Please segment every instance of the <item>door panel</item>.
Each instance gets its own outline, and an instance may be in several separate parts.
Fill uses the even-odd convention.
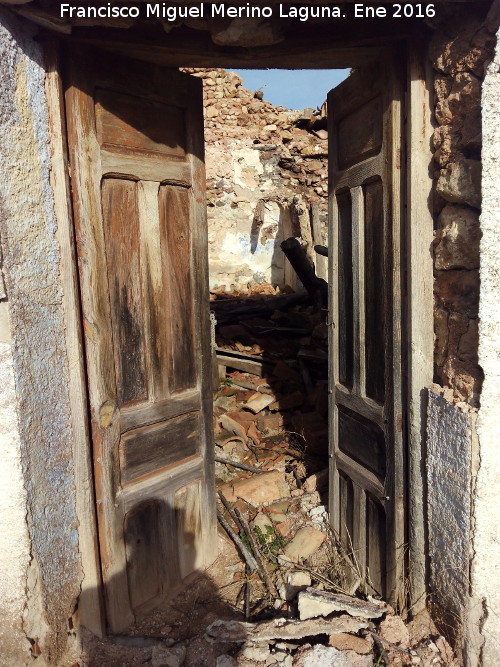
[[[201,81],[178,72],[105,54],[72,51],[68,57],[66,104],[75,221],[87,363],[101,559],[108,623],[114,633],[126,629],[137,615],[148,612],[176,590],[187,575],[210,562],[216,556],[215,505],[209,375],[209,321],[205,198],[204,187],[202,97]]]
[[[387,53],[379,62],[355,72],[328,95],[331,268],[330,287],[331,339],[331,432],[332,454],[330,509],[333,525],[360,568],[365,589],[369,592],[373,590],[394,602],[400,602],[402,592],[404,537],[403,474],[403,448],[401,427],[400,216],[402,101],[401,83],[394,67],[395,55]]]

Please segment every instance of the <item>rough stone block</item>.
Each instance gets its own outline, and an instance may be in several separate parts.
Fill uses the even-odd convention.
[[[446,168],[441,171],[436,187],[437,193],[445,200],[452,203],[465,204],[472,206],[479,209],[481,202],[481,164],[478,160],[462,159],[450,163]]]
[[[222,490],[228,502],[233,502],[240,498],[256,506],[266,503],[270,503],[278,499],[290,496],[290,490],[283,473],[279,471],[273,471],[265,473],[256,474],[249,478],[241,479]]]
[[[437,230],[434,250],[435,260],[435,268],[439,270],[460,269],[475,269],[479,267],[479,249],[480,233],[479,216],[477,212],[469,208],[452,205],[446,205],[439,217],[440,230]]]
[[[300,528],[290,543],[285,547],[284,552],[287,557],[292,561],[298,563],[308,558],[317,551],[327,537],[322,531],[309,527]]]
[[[383,603],[379,603],[361,600],[347,595],[328,592],[319,591],[313,588],[309,588],[299,594],[298,599],[298,607],[301,620],[312,618],[319,616],[327,616],[335,612],[346,612],[350,615],[358,618],[369,619],[379,618],[388,611],[388,607]]]
[[[447,310],[451,311],[455,311],[471,318],[476,318],[478,314],[479,300],[479,272],[476,270],[451,270],[449,271],[442,271],[437,274],[435,281],[435,292],[438,299]]]

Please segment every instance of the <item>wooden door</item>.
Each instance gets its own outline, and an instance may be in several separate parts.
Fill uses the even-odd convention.
[[[328,95],[331,271],[330,280],[331,348],[331,485],[330,508],[333,525],[353,558],[368,592],[374,591],[394,602],[401,602],[404,545],[403,452],[401,397],[401,276],[400,268],[402,92],[394,64],[397,58],[389,54],[378,62],[354,72]]]
[[[108,624],[112,632],[120,632],[175,591],[186,576],[215,558],[215,508],[210,391],[208,283],[203,139],[202,84],[199,79],[170,70],[97,52],[73,51],[68,55],[66,110],[90,408],[101,561]]]

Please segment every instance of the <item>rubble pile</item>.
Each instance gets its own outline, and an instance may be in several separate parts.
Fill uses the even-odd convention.
[[[216,329],[216,351],[221,372],[221,383],[214,402],[216,459],[233,461],[264,471],[271,467],[289,476],[287,483],[296,497],[302,494],[301,485],[307,473],[311,474],[326,466],[328,450],[327,393],[327,330],[324,311],[316,309],[303,293],[262,297],[266,293],[276,293],[271,285],[258,285],[247,295],[228,295],[223,286],[218,290],[212,290],[211,308],[218,323]],[[249,472],[218,463],[216,468],[217,482],[227,483],[236,474],[243,477]]]
[[[451,649],[433,627],[434,641],[428,634],[416,636],[390,606],[377,598],[361,594],[361,576],[347,544],[341,543],[330,527],[328,514],[327,351],[325,312],[313,306],[305,294],[281,294],[270,285],[261,285],[244,294],[228,294],[223,287],[212,291],[211,306],[216,315],[216,349],[221,377],[214,404],[217,491],[219,527],[235,547],[233,560],[225,565],[226,598],[240,618],[215,619],[205,630],[205,639],[228,651],[214,663],[221,666],[281,665],[287,667],[395,665],[455,665]],[[365,586],[364,593],[376,593]]]
[[[182,70],[204,80],[205,140],[209,152],[211,146],[233,149],[236,141],[242,145],[247,145],[251,142],[260,152],[263,160],[273,160],[278,166],[283,187],[293,186],[295,193],[303,193],[311,200],[327,196],[327,184],[325,178],[327,171],[327,150],[326,107],[318,114],[312,108],[296,111],[273,105],[242,85],[243,81],[236,73],[220,69],[186,68]],[[207,188],[217,196],[222,195],[222,189],[217,187],[217,183],[209,178]]]
[[[327,148],[326,109],[293,111],[280,106],[274,106],[242,85],[242,80],[236,73],[218,69],[187,68],[182,71],[202,79],[204,99],[209,261],[211,286],[225,284],[230,289],[267,282],[281,286],[290,284],[279,249],[279,242],[290,236],[301,237],[312,250],[312,244],[325,244],[327,232]],[[312,217],[316,220],[316,236],[311,238]]]

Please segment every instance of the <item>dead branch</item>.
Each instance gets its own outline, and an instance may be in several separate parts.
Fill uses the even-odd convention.
[[[217,519],[239,550],[241,555],[252,572],[253,571],[258,571],[259,568],[254,558],[242,541],[232,528],[219,510],[217,510]]]
[[[256,560],[260,566],[259,577],[262,573],[262,579],[267,587],[270,594],[277,597],[277,592],[268,572],[264,559],[259,548],[259,546],[254,534],[250,527],[246,518],[242,512],[237,507],[235,510],[237,516],[243,527],[244,531],[250,542]]]

